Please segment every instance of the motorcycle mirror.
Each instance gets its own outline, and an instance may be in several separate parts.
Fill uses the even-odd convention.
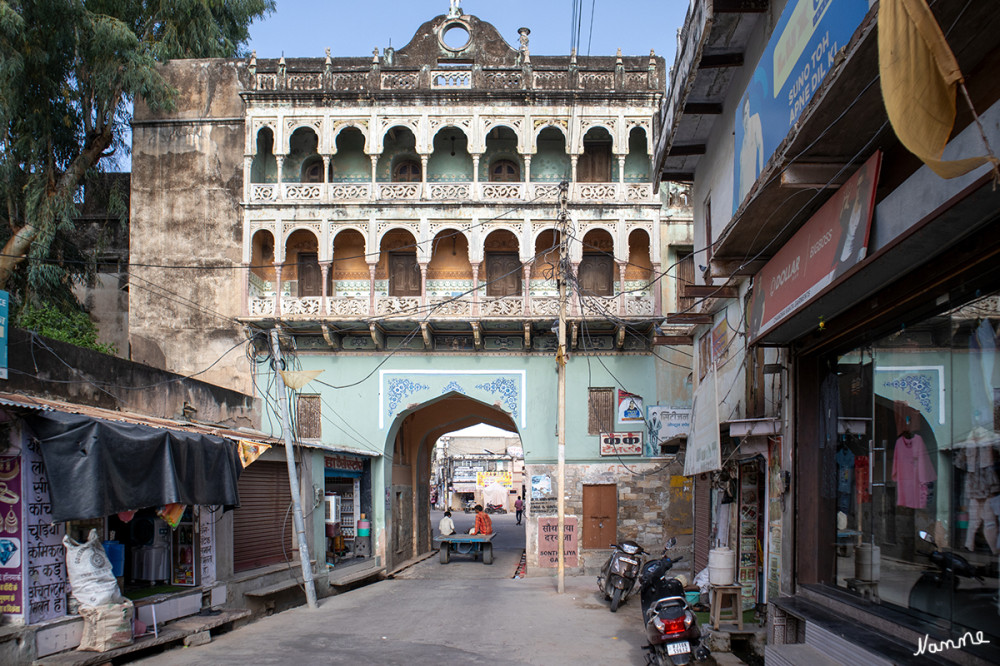
[[[921,530],[919,533],[920,538],[925,541],[933,545],[935,545],[934,539],[928,532]]]
[[[664,547],[665,550],[672,548],[676,545],[676,539],[675,537],[671,537],[665,542]]]

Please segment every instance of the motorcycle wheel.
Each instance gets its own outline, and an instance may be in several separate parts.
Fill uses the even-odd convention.
[[[622,594],[622,590],[616,587],[612,595],[610,609],[613,613],[617,611],[621,601]]]

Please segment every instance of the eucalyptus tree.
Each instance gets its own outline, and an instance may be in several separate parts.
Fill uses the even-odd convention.
[[[27,257],[25,282],[34,292],[65,280],[65,268],[52,261],[53,241],[59,232],[70,232],[76,208],[75,198],[86,177],[128,151],[127,142],[130,104],[139,99],[152,108],[169,108],[176,93],[158,73],[157,64],[172,58],[229,57],[243,54],[251,22],[274,11],[274,0],[0,0],[0,242],[5,242],[0,259],[0,289],[8,288]]]

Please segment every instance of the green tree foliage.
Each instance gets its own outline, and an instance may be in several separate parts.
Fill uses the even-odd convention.
[[[49,338],[114,355],[117,351],[114,345],[107,345],[97,341],[97,327],[86,314],[77,310],[61,310],[48,303],[36,306],[29,304],[22,307],[15,318],[15,324],[19,327]]]
[[[76,207],[74,199],[88,174],[106,167],[113,157],[128,151],[123,139],[132,102],[139,98],[152,108],[170,108],[174,92],[157,71],[156,64],[172,58],[241,56],[251,22],[274,10],[274,0],[0,0],[0,234],[4,246],[0,259],[0,290],[16,285],[15,269],[29,257],[21,284],[32,294],[54,290],[66,293],[66,270],[53,255],[54,238],[72,231]]]

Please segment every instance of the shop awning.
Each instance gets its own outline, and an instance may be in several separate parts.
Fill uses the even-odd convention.
[[[102,517],[125,511],[170,504],[238,506],[239,502],[237,483],[242,468],[234,442],[217,436],[178,429],[157,428],[135,423],[110,421],[89,416],[52,411],[26,415],[26,420],[39,439],[50,488],[53,521],[58,522]]]

